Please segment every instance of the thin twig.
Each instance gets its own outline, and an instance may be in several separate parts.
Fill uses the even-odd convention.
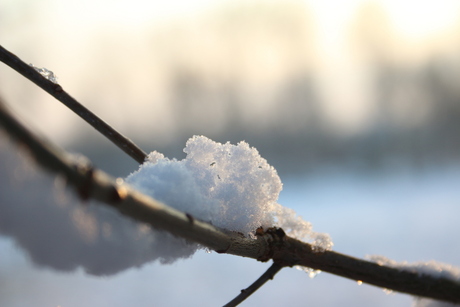
[[[54,97],[65,105],[97,130],[140,164],[144,162],[147,154],[130,140],[124,136],[89,110],[64,91],[60,85],[52,82],[44,77],[32,67],[24,62],[18,57],[1,46],[0,47],[0,60],[7,65],[34,83]]]
[[[264,274],[259,277],[256,281],[247,288],[240,291],[242,292],[231,301],[225,305],[223,306],[226,307],[233,307],[238,305],[246,299],[256,291],[269,280],[273,278],[283,267],[276,263],[273,263],[267,270]]]

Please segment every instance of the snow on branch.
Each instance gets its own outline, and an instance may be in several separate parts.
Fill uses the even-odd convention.
[[[190,215],[171,208],[156,200],[135,191],[126,184],[119,184],[120,180],[113,178],[101,171],[94,168],[80,159],[76,160],[62,150],[35,136],[12,116],[0,101],[0,123],[8,133],[23,145],[29,149],[30,153],[40,165],[51,172],[65,176],[67,183],[75,188],[80,197],[85,199],[89,198],[100,201],[111,206],[123,214],[138,221],[146,223],[158,229],[165,230],[173,234],[203,245],[211,249],[248,257],[258,258],[265,252],[260,240],[254,240],[242,238],[236,239],[213,226],[194,218]],[[234,240],[238,241],[235,245]]]
[[[31,154],[40,165],[57,174],[63,174],[67,179],[68,184],[74,186],[81,197],[91,198],[101,201],[129,217],[167,231],[173,234],[203,245],[220,253],[225,253],[267,261],[271,259],[278,265],[283,267],[299,265],[327,272],[392,290],[456,303],[460,303],[460,282],[456,280],[425,275],[421,276],[415,272],[410,272],[368,261],[358,259],[330,251],[316,251],[312,245],[287,236],[282,229],[278,228],[256,231],[256,238],[248,238],[241,235],[223,230],[194,218],[191,214],[181,212],[134,190],[124,184],[118,184],[116,179],[82,162],[73,160],[68,154],[33,135],[8,112],[4,105],[0,103],[0,123],[8,134],[27,147]]]
[[[196,217],[220,228],[240,233],[246,237],[255,237],[255,230],[259,228],[263,231],[275,226],[283,228],[287,234],[298,239],[312,244],[315,250],[320,251],[332,249],[332,242],[329,235],[313,232],[311,223],[304,220],[291,209],[284,207],[277,203],[282,184],[276,170],[263,159],[255,148],[250,147],[248,143],[244,142],[233,145],[229,143],[221,144],[203,136],[194,136],[187,141],[184,151],[188,154],[184,160],[168,159],[158,152],[152,152],[138,170],[126,178],[126,182],[145,194],[151,196],[180,210],[191,214]]]
[[[188,142],[186,148],[187,158],[181,161],[170,160],[157,153],[152,153],[138,171],[126,179],[148,196],[135,190],[128,185],[94,168],[87,162],[74,158],[65,152],[33,134],[18,121],[0,100],[0,124],[6,132],[24,146],[41,166],[56,174],[63,175],[81,198],[97,200],[126,216],[214,250],[219,253],[226,253],[265,261],[274,260],[275,268],[301,266],[326,272],[392,290],[454,303],[460,303],[460,280],[447,274],[433,275],[384,262],[375,262],[358,259],[332,251],[327,236],[312,233],[308,222],[301,220],[292,212],[276,203],[277,194],[281,188],[281,183],[272,167],[244,142],[237,145],[217,143],[203,137],[196,137]],[[34,69],[0,46],[0,60],[13,68],[59,99],[74,101],[60,86],[47,79]],[[109,137],[115,130],[101,120],[109,129],[104,134],[121,148],[132,147],[126,152],[142,163],[146,155],[127,139]],[[161,195],[164,188],[180,198],[173,201],[169,196]],[[160,198],[166,202],[179,204],[176,209],[166,205],[157,199]],[[311,244],[297,240],[308,238]],[[232,211],[234,206],[244,213]],[[191,191],[187,191],[191,184],[195,184]],[[194,204],[187,208],[187,200]],[[162,172],[166,175],[157,177]]]

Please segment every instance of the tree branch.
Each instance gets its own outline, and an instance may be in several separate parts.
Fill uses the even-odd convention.
[[[18,57],[1,46],[0,47],[0,60],[7,65],[34,83],[54,97],[65,105],[97,130],[140,164],[144,162],[147,154],[130,140],[117,131],[89,110],[64,91],[60,85],[52,82],[44,77],[32,67],[24,62]]]
[[[184,213],[142,194],[123,184],[117,184],[116,179],[93,167],[88,163],[73,159],[70,155],[65,152],[33,134],[11,115],[4,105],[0,100],[0,126],[3,126],[8,134],[28,148],[32,157],[43,167],[52,172],[64,175],[69,185],[74,187],[81,197],[97,200],[111,206],[123,214],[138,221],[146,223],[157,229],[165,230],[173,234],[198,243],[218,252],[224,252],[254,258],[258,258],[264,251],[263,245],[257,240],[238,237],[223,231],[209,224],[194,218],[189,214]]]
[[[234,233],[220,229],[201,221],[186,213],[181,212],[136,191],[125,185],[117,184],[115,179],[99,170],[92,168],[90,164],[77,161],[64,151],[35,136],[15,118],[0,100],[0,125],[4,127],[8,134],[25,145],[40,165],[55,173],[64,174],[69,184],[73,186],[82,198],[90,198],[103,202],[129,217],[173,234],[198,243],[218,252],[253,258],[263,262],[272,259],[280,267],[300,265],[397,291],[460,304],[460,282],[448,279],[434,277],[404,270],[383,266],[331,251],[320,252],[314,251],[311,245],[286,236],[280,228],[272,228],[261,234],[259,232],[256,239],[244,238]],[[142,164],[146,154],[128,139],[124,137],[62,90],[60,86],[46,79],[31,67],[23,62],[17,57],[0,46],[0,60],[39,86],[66,105],[137,161]]]
[[[223,306],[226,307],[233,307],[238,305],[246,299],[256,291],[262,286],[269,280],[274,278],[274,277],[283,267],[276,263],[273,263],[267,270],[264,274],[259,277],[256,281],[247,288],[242,290],[240,294],[231,301],[225,305]]]
[[[292,238],[286,236],[279,244],[271,245],[270,249],[272,253],[271,257],[274,261],[286,266],[299,265],[330,273],[357,281],[361,281],[372,285],[418,296],[456,303],[460,303],[460,282],[456,280],[425,275],[417,271],[412,271],[381,265],[374,262],[359,259],[332,251],[325,251],[321,253],[312,250],[312,246]]]
[[[173,234],[203,245],[217,252],[252,258],[262,261],[267,261],[271,259],[281,267],[299,265],[327,272],[354,280],[405,293],[456,303],[460,303],[460,282],[443,278],[439,278],[380,265],[376,263],[358,259],[332,251],[319,252],[314,250],[310,244],[286,236],[281,228],[272,228],[261,234],[259,233],[256,239],[245,238],[231,232],[223,230],[194,218],[190,215],[179,211],[136,191],[125,185],[116,184],[116,179],[80,161],[75,161],[71,156],[60,149],[35,136],[12,116],[0,100],[0,125],[4,127],[7,133],[26,146],[32,155],[41,166],[55,173],[64,174],[69,184],[75,187],[80,196],[94,199],[109,205],[123,214],[138,221],[146,223],[157,229],[165,230]]]

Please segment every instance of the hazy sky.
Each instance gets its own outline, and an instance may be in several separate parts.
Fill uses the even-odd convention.
[[[423,64],[433,56],[456,57],[458,50],[460,3],[456,1],[377,1],[339,0],[309,1],[114,1],[103,0],[93,1],[0,1],[0,38],[3,45],[29,62],[46,67],[55,72],[64,88],[119,129],[131,135],[140,135],[149,128],[158,141],[167,141],[176,131],[174,112],[170,102],[175,99],[174,83],[180,72],[190,73],[191,78],[199,79],[208,93],[218,90],[222,84],[230,84],[252,102],[244,105],[244,116],[251,122],[254,116],[270,118],[272,99],[291,77],[304,73],[311,74],[313,87],[319,95],[324,120],[331,128],[341,133],[353,133],[369,126],[375,119],[373,79],[375,52],[388,61],[409,67]],[[0,79],[4,86],[2,94],[14,103],[25,103],[33,115],[23,112],[27,119],[42,126],[46,133],[65,143],[71,131],[80,130],[80,121],[57,105],[52,99],[25,85],[26,81],[4,68],[0,72]],[[217,92],[213,125],[217,131],[226,115],[222,110]],[[65,123],[76,123],[78,130]],[[26,96],[24,89],[31,89]]]

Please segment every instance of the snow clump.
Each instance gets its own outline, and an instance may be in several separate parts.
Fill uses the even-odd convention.
[[[44,77],[50,81],[56,84],[58,84],[58,79],[56,75],[51,71],[46,68],[43,68],[37,67],[30,63],[29,65],[42,75]]]
[[[300,217],[292,209],[286,208],[277,203],[278,196],[282,188],[282,183],[276,171],[256,150],[243,141],[235,145],[229,143],[221,144],[203,136],[195,136],[187,141],[184,151],[187,155],[184,160],[169,159],[155,151],[149,154],[147,161],[140,166],[139,170],[128,176],[125,181],[140,191],[177,209],[190,214],[197,218],[221,228],[242,233],[249,237],[253,237],[256,229],[261,226],[265,229],[275,226],[283,228],[288,235],[313,244],[317,251],[330,250],[333,244],[328,234],[313,233],[311,224]]]

